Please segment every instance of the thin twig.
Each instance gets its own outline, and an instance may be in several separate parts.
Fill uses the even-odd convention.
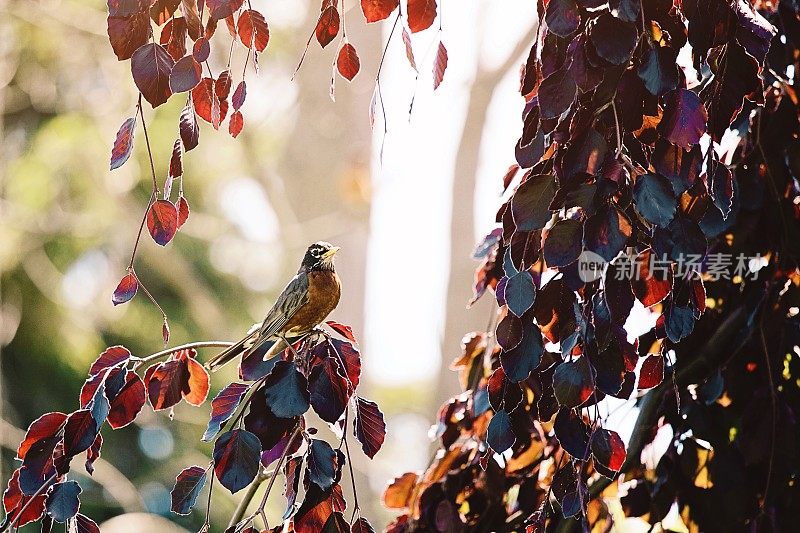
[[[13,521],[9,522],[0,532],[7,531],[11,527],[18,527],[18,522],[32,502],[45,490],[48,488],[58,475],[57,471],[45,481],[22,507]]]
[[[213,347],[219,347],[226,348],[232,346],[233,342],[223,341],[197,341],[166,349],[152,354],[142,358],[134,359],[140,363],[145,363],[158,358],[186,349]]]

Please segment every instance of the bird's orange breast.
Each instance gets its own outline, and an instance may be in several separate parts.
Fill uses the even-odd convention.
[[[307,274],[308,278],[308,302],[299,309],[289,321],[285,328],[287,335],[294,336],[306,333],[322,322],[338,305],[341,294],[341,285],[338,275],[332,271],[312,271]]]

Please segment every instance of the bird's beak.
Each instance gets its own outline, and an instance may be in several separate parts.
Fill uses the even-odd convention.
[[[331,249],[324,253],[322,257],[325,259],[327,259],[335,255],[340,249],[340,247],[332,247]]]

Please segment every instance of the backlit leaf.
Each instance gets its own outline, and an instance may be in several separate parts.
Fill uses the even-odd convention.
[[[649,307],[663,301],[670,293],[672,286],[672,273],[669,260],[655,256],[649,248],[640,253],[634,260],[638,268],[635,276],[631,281],[632,292],[645,307]]]
[[[242,12],[238,20],[238,35],[244,45],[261,53],[266,47],[269,41],[269,30],[268,25],[263,15],[255,10],[249,9]]]
[[[136,118],[135,116],[126,120],[121,126],[117,133],[111,154],[110,169],[113,170],[123,165],[128,159],[132,151]]]
[[[231,115],[229,125],[229,132],[232,137],[236,138],[241,132],[243,128],[244,122],[242,112],[237,110]]]
[[[329,4],[321,13],[315,28],[316,39],[323,48],[329,44],[338,34],[340,25],[340,19],[338,11],[334,4]]]
[[[373,458],[380,449],[384,441],[386,433],[386,426],[383,414],[378,407],[376,403],[365,399],[356,395],[356,411],[354,425],[354,434],[362,445],[362,449],[368,457]]]
[[[224,423],[229,420],[235,411],[239,406],[242,399],[250,386],[241,383],[233,382],[220,391],[211,402],[211,416],[206,430],[201,440],[206,441],[212,440],[217,434]]]
[[[178,214],[175,205],[167,200],[156,200],[147,211],[146,222],[148,230],[154,241],[159,245],[164,246],[170,242],[177,231],[178,219]]]
[[[188,218],[190,211],[189,205],[187,200],[183,196],[179,196],[177,207],[178,213],[178,230],[184,225]]]
[[[348,42],[344,42],[339,51],[337,57],[337,69],[341,76],[350,81],[357,75],[360,69],[360,61],[356,50],[354,46]]]
[[[386,19],[399,5],[399,0],[361,0],[361,8],[367,22],[371,23]]]
[[[119,61],[129,59],[138,48],[146,44],[150,38],[152,33],[149,17],[146,11],[126,16],[109,16],[107,20],[107,29],[110,42],[113,50]]]
[[[231,16],[234,13],[242,6],[244,0],[205,0],[206,7],[211,17],[217,20],[221,20]]]
[[[218,438],[215,444],[213,455],[215,472],[221,484],[228,489],[231,493],[235,493],[244,488],[252,482],[258,472],[261,447],[258,437],[248,431],[240,429],[236,429],[225,433]]]
[[[626,458],[626,451],[624,443],[617,432],[603,428],[598,428],[594,433],[592,438],[591,445],[592,454],[597,461],[606,468],[614,472],[619,472]]]
[[[405,48],[406,56],[411,67],[416,71],[418,71],[413,51],[413,48],[410,36],[405,26],[402,26],[402,38]]]
[[[638,386],[639,389],[645,389],[652,388],[658,385],[663,381],[664,375],[664,357],[656,354],[651,354],[644,360],[641,368]]]
[[[131,59],[131,69],[135,83],[144,98],[150,103],[153,108],[165,103],[172,93],[169,84],[170,73],[174,65],[174,61],[167,51],[161,46],[155,43],[149,43],[142,46],[135,51]]]
[[[548,75],[542,82],[539,88],[539,102],[542,119],[553,119],[558,117],[570,107],[575,97],[577,90],[577,86],[573,77],[568,69],[565,67]]]
[[[171,492],[171,508],[172,512],[183,515],[189,514],[193,508],[206,480],[206,470],[199,466],[191,466],[181,471],[176,478],[175,485]]]
[[[204,366],[198,362],[192,357],[187,357],[185,361],[188,372],[187,382],[183,389],[184,398],[189,404],[197,406],[202,405],[206,399],[210,388],[209,375]]]
[[[93,443],[99,430],[95,420],[92,415],[92,411],[88,409],[81,409],[69,415],[64,430],[64,455],[68,457],[74,456],[87,450]]]
[[[135,295],[138,289],[139,284],[135,274],[129,273],[121,279],[112,296],[112,302],[115,306],[126,302],[132,299]]]
[[[437,5],[436,0],[408,0],[407,5],[407,12],[406,14],[410,31],[414,33],[424,30],[430,27],[435,19],[437,14]]]
[[[344,371],[340,370],[338,360],[329,357],[313,367],[309,377],[310,404],[323,420],[334,424],[344,412],[350,398],[351,391],[346,377],[342,375]]]
[[[66,414],[59,412],[53,412],[42,415],[30,424],[21,443],[19,444],[16,457],[20,460],[24,459],[27,452],[33,444],[41,439],[55,436],[63,425],[67,418]]]
[[[231,104],[234,110],[239,110],[242,106],[245,101],[246,97],[246,83],[243,79],[237,86],[234,92],[231,100]]]
[[[196,61],[201,63],[206,61],[210,54],[210,45],[208,40],[204,37],[200,37],[193,45],[193,50],[192,54]]]
[[[393,479],[384,491],[382,498],[382,502],[385,507],[389,509],[402,509],[407,508],[418,480],[418,475],[413,472],[407,472]]]
[[[433,82],[434,90],[436,90],[442,82],[447,68],[448,58],[448,53],[444,44],[441,40],[438,45],[437,52],[433,68]]]
[[[180,136],[185,150],[188,151],[193,149],[198,145],[199,137],[199,129],[193,106],[189,101],[181,112],[180,121]]]
[[[504,298],[509,310],[515,315],[520,317],[533,306],[536,294],[536,288],[532,277],[527,270],[523,270],[508,278],[504,292]]]
[[[534,370],[539,366],[544,350],[541,333],[537,325],[533,323],[530,317],[526,317],[523,321],[522,339],[516,346],[508,350],[504,348],[500,355],[501,364],[509,380],[516,382],[525,380],[530,374]]]
[[[24,495],[20,487],[19,481],[21,468],[17,468],[13,473],[9,479],[7,487],[3,495],[3,505],[6,512],[5,523],[15,523],[20,527],[32,522],[40,519],[45,511],[45,502],[47,494],[43,492],[34,498],[32,501]]]

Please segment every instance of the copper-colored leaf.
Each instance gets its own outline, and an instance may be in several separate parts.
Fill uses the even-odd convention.
[[[148,210],[146,218],[147,227],[151,236],[157,244],[164,246],[169,243],[174,236],[177,230],[178,218],[178,213],[175,205],[166,200],[157,200]]]
[[[244,45],[261,53],[266,47],[269,41],[269,30],[268,25],[263,15],[257,11],[253,10],[245,10],[240,16],[238,20],[238,35]]]
[[[362,11],[368,23],[371,23],[386,19],[399,5],[399,0],[361,0],[361,5]]]
[[[238,136],[242,129],[244,124],[242,112],[237,110],[231,115],[229,123],[229,132],[234,138]]]
[[[337,68],[339,73],[350,82],[357,75],[360,69],[360,61],[356,50],[354,46],[348,42],[345,42],[339,50],[337,60]]]
[[[338,34],[340,25],[340,16],[334,4],[329,4],[321,13],[315,28],[315,34],[318,42],[323,48],[329,44]]]
[[[433,24],[437,14],[437,5],[436,0],[408,0],[407,7],[407,14],[409,29],[414,33],[427,29]]]
[[[136,121],[135,116],[128,119],[122,124],[117,133],[112,149],[110,165],[111,170],[118,168],[127,161],[132,151],[133,145],[134,133]]]

